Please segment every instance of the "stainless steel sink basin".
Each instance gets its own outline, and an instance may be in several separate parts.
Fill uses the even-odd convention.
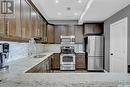
[[[42,58],[47,55],[37,55],[33,57],[36,58]]]

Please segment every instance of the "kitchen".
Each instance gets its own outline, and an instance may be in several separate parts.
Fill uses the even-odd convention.
[[[108,28],[109,23],[111,24],[119,20],[116,19],[111,23],[112,19],[117,17],[113,17],[105,21],[91,22],[86,23],[82,20],[79,25],[77,20],[70,19],[73,15],[71,17],[67,16],[69,20],[64,16],[66,20],[61,20],[62,14],[58,12],[57,16],[53,14],[52,17],[57,18],[57,20],[50,20],[45,16],[43,14],[38,1],[32,0],[15,0],[15,18],[8,18],[8,14],[4,15],[0,15],[1,16],[0,21],[0,36],[1,50],[4,51],[0,51],[3,59],[1,60],[2,64],[2,68],[0,72],[0,86],[4,87],[8,87],[8,85],[12,85],[23,87],[23,86],[27,87],[31,86],[37,87],[40,83],[42,87],[46,86],[50,87],[59,86],[61,87],[65,85],[68,87],[82,86],[87,85],[89,86],[94,85],[103,86],[112,84],[112,86],[115,86],[124,84],[129,85],[129,76],[128,71],[125,70],[123,71],[128,73],[109,73],[111,72],[109,68],[110,64],[109,63],[110,61],[108,57],[109,53],[108,48],[109,50],[109,45],[107,42],[109,36],[107,32],[110,32]],[[120,12],[114,15],[122,15],[124,16],[118,19],[125,18],[128,14],[129,19],[129,1],[125,0],[127,1],[122,1],[122,7]],[[74,8],[66,7],[66,13],[71,11]],[[56,4],[60,4],[60,0],[56,0]],[[90,57],[88,52],[91,52]],[[78,4],[81,2],[79,0]],[[97,53],[98,55],[94,57]],[[122,70],[118,69],[117,71]],[[91,1],[87,3],[91,3]],[[46,14],[50,14],[49,12]],[[123,13],[126,15],[125,17]],[[86,4],[82,5],[85,6]],[[50,10],[53,12],[55,11]],[[67,61],[74,61],[70,62]],[[80,3],[80,6],[82,7]],[[95,3],[97,2],[92,2]],[[48,5],[47,6],[49,9]],[[3,62],[4,59],[4,64]],[[128,64],[127,67],[128,69]]]

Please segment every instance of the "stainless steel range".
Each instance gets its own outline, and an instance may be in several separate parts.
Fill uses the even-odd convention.
[[[75,70],[75,57],[74,46],[62,46],[61,49],[60,62],[60,70]]]
[[[61,48],[60,61],[60,70],[75,70],[75,59],[76,61],[75,56],[75,46],[74,48],[75,40],[75,36],[61,36],[61,46],[62,44]]]

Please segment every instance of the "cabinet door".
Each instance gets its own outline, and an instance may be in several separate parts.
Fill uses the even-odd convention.
[[[94,33],[93,28],[93,24],[85,24],[84,29],[84,35],[87,34],[93,34]]]
[[[31,9],[31,37],[34,37],[32,38],[36,37],[36,31],[37,33],[36,28],[36,15],[37,15],[34,9],[32,7]]]
[[[0,18],[0,33],[1,37],[3,35],[5,35],[5,24],[4,20],[5,22],[4,18]]]
[[[9,16],[9,18],[7,17],[5,18],[3,26],[4,24],[5,28],[4,30],[5,30],[7,35],[13,37],[11,38],[16,37],[21,37],[21,27],[20,14],[20,0],[16,0],[18,1],[15,1],[15,17],[14,18],[10,18]]]
[[[14,19],[10,18],[6,18],[5,20],[5,24],[6,28],[7,32],[6,30],[8,36],[15,37],[16,35],[16,21]]]
[[[42,32],[41,34],[42,30],[42,20],[40,19],[42,19],[37,13],[36,18],[36,27],[37,25],[36,30],[36,37],[40,37],[41,39],[42,35]]]
[[[76,56],[76,69],[86,69],[85,58],[85,54],[83,53],[77,53]]]
[[[103,24],[102,23],[100,24],[95,24],[93,29],[94,33],[99,34],[103,34]]]
[[[76,43],[83,43],[84,42],[83,39],[83,26],[75,26],[75,35]]]
[[[54,43],[54,29],[53,25],[47,25],[47,33],[48,43]]]
[[[51,62],[52,64],[50,65],[52,65],[51,69],[54,70],[59,70],[60,68],[60,57],[59,53],[55,53],[52,58]]]
[[[68,26],[67,33],[68,36],[76,35],[75,34],[74,26]]]
[[[38,14],[37,17],[37,36],[35,37],[40,37],[40,31],[41,33],[40,26],[40,18]]]
[[[95,24],[85,24],[84,27],[84,35],[87,34],[102,34],[103,32],[103,23],[99,23]]]
[[[14,36],[18,37],[22,37],[21,26],[21,18],[20,5],[20,0],[16,0],[15,3],[15,17],[16,25],[15,23],[16,27],[16,35]]]
[[[63,36],[67,36],[68,31],[67,33],[68,30],[68,26],[59,26],[59,27],[61,30],[61,35]]]
[[[43,21],[41,17],[40,16],[39,27],[40,25],[39,29],[40,28],[39,32],[40,30],[39,34],[40,32],[40,36],[38,36],[42,38],[43,36]]]
[[[30,7],[26,2],[25,0],[21,0],[21,14],[22,28],[22,37],[25,38],[30,38],[31,36],[31,34],[30,31],[31,33],[30,29],[30,25],[31,27],[30,22]]]
[[[44,20],[43,22],[43,38],[44,42],[47,42],[47,24]]]
[[[61,29],[57,26],[55,26],[55,43],[58,44],[60,43],[60,41]]]

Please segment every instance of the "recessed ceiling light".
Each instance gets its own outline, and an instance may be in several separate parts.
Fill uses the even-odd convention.
[[[77,14],[79,13],[74,13],[75,16],[79,15]]]
[[[82,0],[78,0],[78,3],[82,3]]]
[[[57,3],[59,3],[59,0],[54,1]]]
[[[70,11],[72,9],[69,7],[67,7],[67,10]]]
[[[56,14],[61,15],[61,13],[59,12]]]
[[[33,16],[37,15],[34,11],[32,14]]]

